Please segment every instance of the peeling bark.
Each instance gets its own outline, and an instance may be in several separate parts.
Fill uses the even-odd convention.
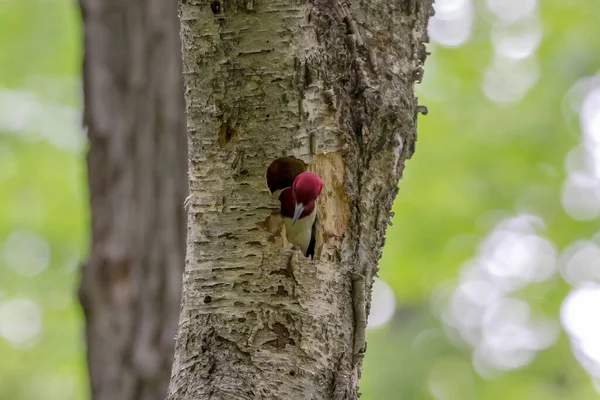
[[[414,153],[417,106],[413,84],[420,79],[425,56],[426,24],[432,10],[431,0],[359,1],[350,4],[333,0],[296,1],[179,0],[188,127],[190,196],[188,218],[188,240],[181,315],[168,399],[356,399],[371,290],[392,205],[405,162]],[[314,262],[286,243],[278,213],[278,202],[270,197],[264,176],[270,163],[284,155],[299,158],[323,179],[323,192],[319,198],[316,254]]]
[[[124,0],[81,0],[85,37],[84,77],[85,109],[84,117],[91,148],[87,156],[92,222],[91,255],[82,272],[80,297],[86,321],[87,354],[91,384],[91,393],[94,400],[163,400],[166,396],[177,324],[185,249],[185,212],[182,205],[187,192],[187,152],[179,28],[176,6],[173,2]]]

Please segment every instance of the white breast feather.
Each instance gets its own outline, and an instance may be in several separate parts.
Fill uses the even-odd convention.
[[[286,235],[288,242],[289,242],[300,247],[304,255],[306,255],[310,242],[312,234],[312,226],[316,218],[317,208],[315,203],[315,207],[312,213],[305,217],[297,220],[295,225],[292,228],[292,218],[283,217],[283,221],[286,229]]]

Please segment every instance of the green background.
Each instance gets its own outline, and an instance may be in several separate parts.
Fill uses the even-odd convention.
[[[419,117],[419,135],[416,154],[406,167],[380,267],[380,276],[394,292],[395,313],[385,324],[369,329],[361,388],[365,400],[409,399],[464,400],[477,399],[559,399],[586,400],[600,397],[587,372],[575,357],[568,336],[560,322],[561,305],[573,287],[557,272],[566,256],[563,250],[579,240],[590,240],[600,229],[598,221],[575,204],[576,211],[564,211],[565,184],[570,166],[566,155],[583,141],[577,107],[589,87],[575,83],[600,71],[600,2],[596,0],[542,0],[538,2],[506,0],[505,7],[536,6],[530,17],[501,25],[493,7],[498,1],[472,0],[472,25],[465,40],[448,47],[443,36],[433,34],[423,82],[417,88],[420,103],[427,106],[430,114]],[[76,2],[63,0],[0,0],[0,399],[39,400],[87,399],[89,395],[83,340],[83,320],[76,296],[80,263],[86,258],[89,223],[85,166],[86,140],[81,127],[81,22]],[[516,367],[482,368],[474,354],[477,346],[461,339],[461,333],[444,316],[460,283],[465,283],[468,260],[490,257],[494,250],[484,245],[506,220],[522,224],[527,213],[537,218],[511,246],[545,243],[536,253],[549,265],[558,260],[557,269],[537,281],[526,280],[517,267],[537,262],[511,257],[511,251],[495,253],[501,266],[517,265],[516,286],[501,291],[503,296],[529,306],[528,322],[541,318],[553,336]],[[510,64],[490,90],[485,80],[495,77],[489,69],[497,55],[492,32],[517,32],[517,37],[530,29],[531,20],[539,22],[540,42],[526,59]],[[447,29],[465,29],[444,19],[457,17],[448,9],[464,7],[468,0],[439,1],[438,27],[452,37]],[[525,352],[514,346],[525,333],[518,333],[498,348],[514,350],[505,357],[510,364]],[[468,318],[472,305],[457,304],[456,315],[459,320]],[[506,283],[487,276],[489,294]],[[495,101],[489,90],[509,95],[511,101]],[[390,301],[373,303],[378,312],[389,311]],[[594,196],[573,196],[594,206]],[[508,314],[518,313],[518,307],[508,305]],[[533,81],[522,80],[524,70]],[[537,243],[520,239],[536,237]],[[600,303],[595,316],[600,322]],[[504,320],[497,319],[500,332]]]

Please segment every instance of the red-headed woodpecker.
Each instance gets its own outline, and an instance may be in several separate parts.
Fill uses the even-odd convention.
[[[286,234],[288,241],[300,247],[304,255],[314,257],[315,235],[315,224],[317,212],[316,201],[322,190],[322,182],[319,176],[311,172],[305,171],[296,176],[291,187],[286,188],[281,191],[279,198],[281,205],[281,213],[286,230]]]

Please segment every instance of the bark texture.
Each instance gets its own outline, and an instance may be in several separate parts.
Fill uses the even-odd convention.
[[[425,56],[426,24],[432,9],[431,0],[358,0],[351,3],[334,0],[293,1],[279,0],[179,0],[190,155],[190,208],[188,214],[188,240],[182,304],[169,399],[356,399],[371,290],[397,185],[406,160],[414,153],[417,105],[413,84],[420,79]],[[270,163],[283,156],[297,157],[324,180],[323,192],[319,198],[316,254],[314,262],[286,243],[276,200],[271,198],[264,178]]]
[[[187,193],[187,152],[179,28],[176,3],[168,1],[118,0],[81,0],[85,37],[84,76],[85,110],[84,118],[90,142],[90,150],[87,157],[92,221],[91,256],[83,268],[80,296],[86,320],[87,355],[90,371],[92,399],[97,400],[164,400],[167,391],[180,305],[181,278],[185,256],[185,211],[182,206]]]

